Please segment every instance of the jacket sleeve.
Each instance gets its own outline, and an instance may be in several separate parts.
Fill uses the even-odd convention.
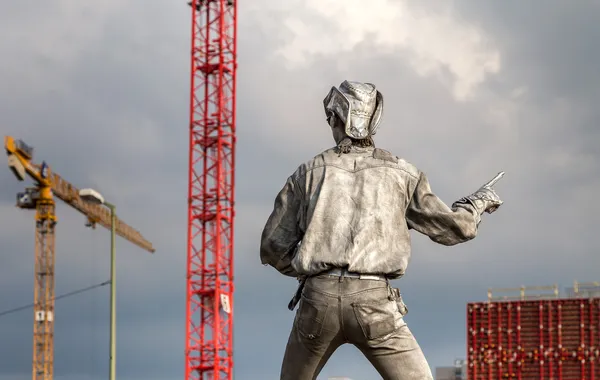
[[[454,245],[468,241],[476,237],[478,225],[480,221],[480,216],[476,210],[470,205],[456,205],[451,208],[447,205],[433,193],[425,173],[420,173],[418,181],[406,212],[406,216],[408,227],[417,231],[427,236],[434,242],[448,246]]]
[[[286,183],[275,199],[273,211],[267,221],[261,236],[260,256],[262,264],[272,266],[285,276],[298,277],[298,273],[292,268],[291,263],[297,248],[298,244],[301,240],[303,235],[299,224],[303,193],[294,178],[294,175],[287,179]]]

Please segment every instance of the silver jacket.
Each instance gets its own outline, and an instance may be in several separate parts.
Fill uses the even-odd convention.
[[[432,241],[449,246],[468,241],[475,237],[482,212],[469,203],[454,203],[452,209],[434,194],[424,173],[408,162],[392,155],[383,149],[352,147],[348,154],[339,154],[336,147],[327,150],[300,166],[288,179],[276,198],[273,210],[262,233],[260,255],[262,264],[273,266],[284,275],[296,277],[314,275],[335,267],[347,267],[348,271],[366,274],[385,274],[392,279],[404,275],[411,253],[410,228],[428,236]]]

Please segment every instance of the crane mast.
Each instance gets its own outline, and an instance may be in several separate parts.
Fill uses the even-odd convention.
[[[49,175],[50,170],[44,162],[39,168],[29,162],[33,157],[33,149],[22,141],[6,137],[5,144],[10,168],[19,180],[23,181],[28,173],[36,182],[36,186],[27,188],[21,193],[17,194],[17,207],[24,209],[35,209],[35,247],[34,270],[34,315],[33,338],[32,380],[52,380],[54,369],[53,359],[54,355],[54,325],[55,279],[54,273],[55,261],[55,229],[57,222],[55,211],[55,202],[53,197]]]
[[[53,379],[54,365],[53,360],[54,346],[53,342],[54,330],[55,278],[54,274],[55,260],[55,228],[57,220],[55,214],[55,204],[52,198],[41,197],[36,202],[36,219],[35,254],[34,315],[33,342],[33,358],[32,379],[49,380]],[[50,191],[49,189],[43,189],[41,193],[45,190]]]
[[[17,194],[17,208],[36,210],[35,219],[34,310],[32,380],[52,380],[54,375],[54,361],[55,273],[55,230],[57,222],[55,211],[55,196],[87,217],[87,226],[92,227],[99,224],[106,228],[111,228],[111,217],[108,211],[102,206],[85,202],[80,198],[78,189],[55,173],[53,173],[45,162],[40,165],[32,163],[34,149],[20,140],[5,136],[5,149],[8,156],[8,165],[19,181],[24,181],[29,175],[34,181],[36,186],[27,188],[22,192]],[[116,233],[141,248],[152,253],[155,248],[137,231],[117,218],[116,223]]]
[[[189,134],[188,220],[185,373],[185,380],[206,379],[233,379],[233,284],[234,199],[235,113],[237,54],[236,48],[237,4],[236,0],[193,0],[187,4],[191,6],[191,76]]]

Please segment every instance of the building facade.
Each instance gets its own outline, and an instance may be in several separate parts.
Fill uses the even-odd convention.
[[[435,380],[467,380],[467,365],[466,361],[461,359],[457,359],[452,367],[437,367],[435,370]]]
[[[600,288],[576,283],[573,288],[569,288],[566,295],[560,296],[557,286],[551,287],[552,293],[544,295],[526,295],[525,288],[520,288],[520,295],[516,297],[493,297],[490,290],[487,302],[471,303],[467,304],[467,344],[468,376],[470,380],[514,379],[527,380],[553,380],[600,379],[600,301],[598,297]]]

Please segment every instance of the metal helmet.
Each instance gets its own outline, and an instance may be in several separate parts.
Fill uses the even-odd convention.
[[[373,84],[369,83],[354,82],[345,80],[338,88],[332,87],[330,91],[323,101],[326,115],[329,117],[335,114],[344,123],[346,136],[356,139],[364,139],[375,134],[381,120],[383,109],[383,97]]]

